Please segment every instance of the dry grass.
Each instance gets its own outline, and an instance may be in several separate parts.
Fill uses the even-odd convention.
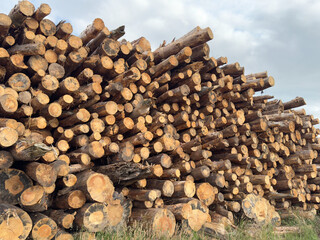
[[[295,233],[280,234],[276,231],[275,227],[271,225],[263,226],[259,226],[247,220],[241,219],[237,224],[237,229],[227,229],[227,236],[206,236],[200,232],[187,231],[186,228],[179,226],[176,233],[173,237],[155,235],[155,233],[150,230],[146,230],[146,228],[139,224],[115,231],[107,231],[96,233],[96,240],[146,240],[150,239],[155,240],[202,240],[211,239],[234,240],[279,240],[313,240],[320,239],[320,216],[317,216],[314,220],[304,219],[297,214],[294,218],[283,221],[281,226],[295,226],[299,227],[299,231]],[[78,235],[74,240],[88,240]]]

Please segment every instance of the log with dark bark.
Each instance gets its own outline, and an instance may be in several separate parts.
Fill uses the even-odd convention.
[[[86,203],[82,208],[78,210],[76,215],[75,218],[75,222],[76,226],[80,229],[83,228],[91,232],[96,232],[104,230],[108,224],[107,219],[108,214],[106,205],[102,203]]]
[[[148,227],[151,227],[152,231],[159,236],[169,236],[169,237],[173,235],[175,231],[176,221],[174,216],[170,210],[157,208],[152,208],[148,209],[134,209],[132,212],[130,219],[130,223],[133,224],[137,222],[144,224]]]
[[[32,229],[33,223],[30,217],[26,212],[19,208],[13,205],[4,203],[0,203],[0,238],[5,240],[20,239],[26,239],[29,235]]]
[[[41,213],[32,213],[34,214],[30,214],[33,224],[33,229],[32,227],[31,235],[33,239],[52,239],[56,234],[58,230],[57,224],[56,224],[54,220],[53,220],[47,216]]]
[[[2,202],[12,204],[17,204],[21,195],[25,189],[27,189],[33,185],[32,181],[27,175],[27,174],[20,170],[16,169],[12,169],[8,168],[10,169],[4,169],[0,170],[0,193],[1,191],[0,200]]]

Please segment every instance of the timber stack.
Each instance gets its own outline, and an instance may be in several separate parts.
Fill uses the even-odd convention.
[[[260,92],[274,85],[274,79],[265,72],[246,75],[239,63],[228,63],[227,57],[214,58],[209,56],[209,41],[214,37],[210,29],[197,27],[182,37],[153,51],[148,40],[143,37],[130,42],[124,39],[124,26],[110,31],[98,17],[78,36],[73,35],[73,26],[63,20],[57,24],[47,18],[51,11],[50,5],[42,4],[36,9],[29,1],[20,1],[9,14],[0,14],[0,147],[0,239],[25,239],[29,236],[35,239],[73,239],[72,230],[83,229],[93,233],[107,229],[115,229],[138,221],[150,226],[156,232],[174,235],[177,221],[187,228],[209,234],[218,233],[223,234],[225,225],[233,225],[235,217],[243,212],[262,221],[280,222],[276,209],[288,210],[295,207],[304,210],[317,210],[320,205],[320,183],[319,130],[314,127],[320,121],[297,107],[306,105],[301,96],[286,103]]]

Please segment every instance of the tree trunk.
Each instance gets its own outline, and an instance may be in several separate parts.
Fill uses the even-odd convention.
[[[5,240],[20,239],[26,239],[31,231],[33,223],[30,217],[26,212],[19,208],[9,204],[1,203],[0,206],[0,238]]]

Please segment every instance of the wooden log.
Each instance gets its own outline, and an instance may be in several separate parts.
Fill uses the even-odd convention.
[[[109,203],[106,204],[107,210],[108,215],[107,216],[106,222],[108,223],[107,228],[114,230],[116,230],[126,226],[127,223],[131,214],[132,206],[132,202],[126,198],[124,197],[122,193],[115,192],[113,196],[113,201]]]
[[[110,38],[106,38],[102,43],[100,46],[93,54],[97,53],[96,52],[103,56],[107,56],[111,58],[111,59],[115,58],[118,54],[120,50],[120,44],[116,41]]]
[[[90,118],[90,114],[86,109],[82,108],[80,108],[76,113],[68,117],[63,119],[64,120],[59,121],[59,125],[63,127],[68,127],[73,126],[79,123],[83,123],[88,122]]]
[[[80,208],[85,204],[86,200],[85,194],[80,190],[75,190],[67,189],[64,191],[65,190],[60,190],[62,191],[58,192],[58,195],[53,203],[54,207],[61,209],[76,209]]]
[[[31,162],[33,163],[28,163],[26,166],[26,171],[27,175],[31,177],[34,181],[38,182],[41,186],[48,187],[52,185],[56,180],[57,176],[57,174],[53,168],[53,167],[47,164],[40,163],[36,162]]]
[[[32,138],[32,134],[30,138],[20,139],[11,147],[10,151],[15,160],[22,161],[36,161],[38,160],[44,155],[52,150],[52,148],[40,142],[34,142]]]
[[[200,180],[206,178],[208,178],[210,174],[210,170],[209,167],[205,166],[200,166],[202,167],[195,168],[191,170],[191,174],[195,180]]]
[[[82,38],[76,37],[78,36],[71,35],[66,41],[68,45],[68,47],[66,51],[67,54],[73,51],[75,51],[82,47],[83,43],[81,39]]]
[[[278,225],[280,224],[280,218],[279,214],[275,211],[273,206],[270,205],[268,201],[264,198],[257,196],[253,194],[249,194],[243,201],[242,203],[242,207],[245,213],[249,218],[253,218],[256,221],[262,223],[272,223]]]
[[[165,208],[171,211],[174,215],[176,219],[177,220],[179,221],[184,219],[188,219],[191,214],[190,214],[192,211],[191,205],[190,205],[186,203],[177,203],[175,204],[169,205],[165,205]]]
[[[235,213],[239,212],[241,209],[241,204],[239,202],[233,201],[225,201],[227,209],[230,211],[234,212]]]
[[[189,215],[188,218],[182,221],[182,224],[185,224],[194,231],[199,231],[208,219],[209,214],[209,210],[205,204],[201,202],[197,199],[193,199],[193,200],[187,202],[187,204],[191,206],[192,211],[187,215]]]
[[[32,213],[34,214],[30,214],[33,224],[33,229],[32,227],[31,235],[33,239],[51,239],[56,235],[58,228],[58,227],[54,220],[53,220],[47,216],[41,213]]]
[[[62,228],[58,228],[57,232],[55,236],[55,240],[74,240],[74,238],[72,234],[65,231]]]
[[[162,179],[175,179],[179,178],[181,174],[179,169],[171,168],[169,169],[167,169],[163,170],[163,172],[161,176]]]
[[[150,189],[157,189],[161,190],[162,195],[166,197],[170,197],[173,195],[174,191],[174,186],[172,182],[168,180],[148,179],[147,181],[147,185],[146,187]]]
[[[56,31],[56,26],[51,20],[47,19],[42,19],[39,24],[39,29],[38,27],[39,32],[45,36],[51,36],[55,35]]]
[[[48,68],[48,63],[46,59],[38,55],[34,55],[36,56],[31,56],[28,61],[28,65],[30,68],[29,72],[36,73],[31,79],[33,85],[41,81],[37,78],[39,78],[43,77],[42,72],[42,71],[46,71]]]
[[[133,201],[133,207],[136,208],[141,209],[145,209],[152,208],[154,204],[154,202],[148,201]]]
[[[12,47],[15,43],[15,38],[11,36],[7,36],[3,39],[2,43],[2,47],[7,48],[8,48]]]
[[[34,13],[32,16],[35,20],[40,21],[51,13],[51,7],[47,4],[43,3],[43,5],[42,3]]]
[[[11,18],[7,15],[3,13],[1,13],[0,18],[0,40],[2,41],[7,35],[9,30],[12,23],[12,22]]]
[[[70,187],[74,186],[77,180],[77,179],[76,175],[69,173],[69,174],[61,178],[57,179],[56,183],[57,185],[58,186],[63,188],[64,187]]]
[[[202,231],[205,235],[209,237],[224,236],[227,234],[226,227],[223,223],[215,222],[207,222],[205,223],[204,223],[200,231]]]
[[[151,227],[152,231],[158,236],[168,236],[170,237],[174,235],[175,229],[176,221],[173,214],[170,210],[158,208],[152,208],[148,209],[134,209],[130,218],[130,223],[132,224],[135,222],[140,222],[146,226],[144,227]]]
[[[59,87],[59,82],[56,77],[49,75],[47,75],[42,78],[40,83],[39,84],[38,88],[43,91],[43,93],[47,94],[49,96],[56,92]],[[47,107],[47,105],[45,109],[49,108]],[[62,114],[60,112],[60,115],[58,117]]]
[[[175,181],[173,182],[174,188],[174,192],[172,196],[173,197],[189,197],[189,198],[194,196],[196,192],[196,190],[195,185],[193,181]]]
[[[75,217],[75,224],[76,224],[78,228],[83,228],[91,232],[97,232],[101,231],[106,227],[108,223],[106,220],[107,220],[107,216],[108,214],[106,205],[102,203],[86,203],[82,208],[77,211],[77,213]]]
[[[25,210],[29,212],[41,212],[47,210],[49,206],[48,196],[45,191],[43,187],[39,185],[35,185],[24,190],[21,195],[20,198],[20,206]]]
[[[209,177],[206,179],[211,185],[221,187],[219,188],[223,188],[225,185],[225,180],[224,175],[217,173],[211,173]]]
[[[51,209],[47,211],[44,213],[56,222],[58,226],[64,229],[68,229],[72,228],[76,212],[70,213],[68,213],[62,210],[55,210]]]
[[[70,36],[73,31],[73,28],[71,24],[69,23],[67,23],[63,21],[61,21],[61,23],[60,21],[56,27],[56,31],[55,36],[59,39],[67,40],[69,36]]]
[[[306,105],[306,104],[303,98],[301,97],[296,97],[296,98],[290,101],[283,103],[284,107],[285,110],[294,108],[299,107],[305,105]]]
[[[18,204],[20,196],[24,190],[32,186],[32,181],[23,171],[16,169],[12,169],[8,168],[10,169],[4,169],[0,170],[0,189],[1,193],[0,197],[0,201],[4,203],[17,204]]]
[[[163,47],[158,48],[158,49],[153,52],[154,56],[154,62],[158,62],[162,59],[164,59],[168,57],[173,54],[177,54],[181,49],[188,46],[192,48],[199,45],[204,43],[212,39],[214,37],[210,28],[202,29],[198,27],[193,30],[187,34],[182,37]]]
[[[222,206],[218,204],[215,207],[215,212],[223,216],[228,218],[232,223],[234,223],[234,219],[233,214],[231,211],[229,211]]]
[[[0,169],[7,169],[11,167],[13,163],[14,159],[11,153],[7,151],[3,150],[1,151],[0,152]]]
[[[16,98],[12,95],[8,94],[5,94],[0,97],[0,114],[2,115],[14,113],[18,108],[18,103]]]
[[[85,60],[88,55],[88,50],[84,47],[80,47],[80,48],[69,53],[64,65],[68,72],[66,72],[66,76],[68,76],[75,70],[79,67],[81,66],[81,65]]]
[[[13,89],[18,92],[24,91],[28,90],[31,84],[29,77],[22,73],[17,73],[13,75],[8,79],[8,80],[7,84]]]
[[[27,44],[19,45],[15,45],[7,50],[12,55],[17,54],[21,54],[25,56],[42,55],[46,54],[45,53],[45,47],[43,44],[39,43],[31,43]]]
[[[17,72],[20,72],[28,68],[28,66],[24,64],[24,55],[20,54],[13,54],[15,55],[11,55],[7,64],[6,67],[7,76],[8,76]]]
[[[212,161],[208,159],[202,161],[203,163],[204,164],[210,168],[212,172],[216,172],[220,170],[226,170],[231,169],[231,164],[230,160],[213,161]]]
[[[130,142],[124,142],[119,146],[120,148],[119,152],[117,154],[114,158],[114,161],[120,161],[131,162],[129,161],[133,160],[134,154],[134,145]]]
[[[149,201],[153,202],[157,197],[157,191],[153,190],[141,189],[130,189],[128,195],[128,197],[132,199],[132,200],[141,201]]]
[[[20,2],[16,5],[14,7],[10,12],[8,16],[11,18],[12,22],[12,27],[16,29],[20,27],[23,23],[26,18],[32,16],[35,10],[35,9],[34,5],[31,2],[27,1],[23,1],[25,2]]]
[[[150,176],[151,172],[151,167],[145,166],[141,164],[132,162],[116,162],[118,163],[109,164],[104,166],[100,166],[93,169],[96,171],[107,175],[114,182],[116,182],[120,184],[126,183],[131,184],[134,182],[138,181],[139,179],[143,179],[147,176]]]
[[[55,160],[54,162],[49,165],[52,166],[55,171],[57,175],[57,177],[63,177],[68,175],[70,171],[69,165],[64,161],[62,160]]]
[[[93,39],[102,31],[105,26],[103,20],[99,18],[94,19],[94,20],[92,24],[88,25],[84,31],[80,33],[80,37],[84,45],[88,43],[89,41]]]
[[[105,39],[106,38],[110,35],[110,32],[107,27],[104,27],[95,38],[90,41],[86,44],[86,48],[87,47],[90,49],[89,54],[95,51]]]
[[[30,217],[26,212],[19,208],[13,205],[4,203],[1,203],[0,206],[0,238],[5,240],[16,239],[26,239],[30,233],[32,228],[32,221]]]
[[[196,184],[196,194],[199,200],[203,202],[206,206],[209,206],[214,202],[215,198],[215,190],[213,186],[209,183],[205,182],[206,183],[200,183]]]

